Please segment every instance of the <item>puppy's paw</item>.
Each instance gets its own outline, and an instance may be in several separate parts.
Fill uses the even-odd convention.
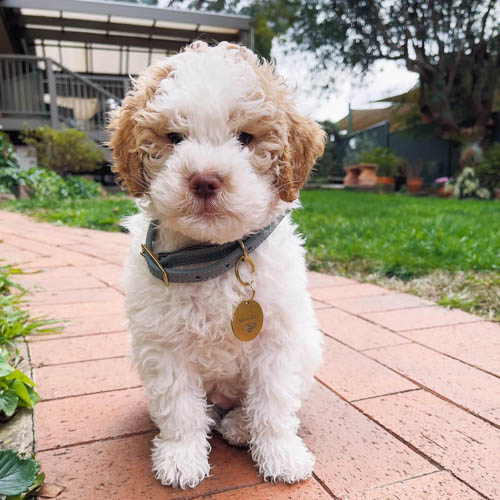
[[[216,429],[228,443],[234,446],[247,446],[250,440],[250,436],[244,416],[242,408],[238,407],[227,413],[218,425]]]
[[[157,436],[153,441],[153,449],[152,453],[153,469],[157,479],[164,485],[183,489],[196,487],[203,479],[209,475],[210,469],[208,458],[209,445],[207,439],[192,438],[180,440],[167,440]]]
[[[287,437],[258,439],[252,443],[252,457],[258,464],[260,473],[266,481],[293,483],[309,478],[312,474],[315,461],[314,457],[303,442],[301,438],[294,434],[289,434]]]

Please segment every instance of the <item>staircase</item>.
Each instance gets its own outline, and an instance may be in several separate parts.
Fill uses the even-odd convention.
[[[55,128],[70,127],[86,131],[89,137],[100,144],[108,138],[105,128],[107,120],[107,113],[119,104],[128,89],[128,78],[116,77],[105,78],[101,77],[87,77],[71,71],[50,58],[22,55],[0,55],[0,125],[7,130],[21,130],[28,126],[32,128],[41,125],[49,125]]]

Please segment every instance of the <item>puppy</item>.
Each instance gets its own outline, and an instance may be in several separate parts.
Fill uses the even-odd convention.
[[[225,43],[212,47],[198,41],[180,53],[153,64],[141,74],[119,108],[113,112],[110,123],[114,168],[131,195],[137,198],[140,213],[127,221],[133,240],[125,271],[126,306],[133,358],[148,396],[151,417],[160,429],[153,442],[153,471],[163,484],[181,488],[194,487],[209,474],[210,431],[215,428],[231,445],[248,446],[264,480],[292,483],[310,477],[315,459],[297,433],[300,422],[297,415],[321,358],[322,338],[316,327],[312,304],[307,292],[303,242],[288,214],[298,206],[298,194],[318,156],[323,153],[325,136],[319,126],[296,111],[283,80],[274,73],[274,67],[242,46]],[[274,229],[249,256],[256,272],[252,277],[248,259],[241,258],[241,284],[236,277],[234,265],[217,277],[200,282],[167,284],[150,270],[159,252],[174,252],[192,246],[233,244],[274,224]],[[236,308],[253,294],[261,307],[263,326],[256,338],[247,342],[236,337],[232,327]],[[157,238],[147,252],[150,266],[140,251],[153,220]]]

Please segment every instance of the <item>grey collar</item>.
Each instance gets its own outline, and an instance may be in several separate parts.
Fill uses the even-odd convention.
[[[153,253],[153,246],[157,233],[158,221],[152,221],[149,226],[145,242],[142,246],[141,254],[145,259],[151,274],[162,281],[167,285],[171,283],[189,283],[205,281],[221,275],[228,270],[234,267],[237,261],[243,254],[239,241],[230,242],[220,245],[194,246],[171,252]],[[258,247],[274,230],[284,217],[280,216],[268,226],[257,232],[243,238],[242,241],[247,252],[250,253]],[[200,266],[193,268],[180,268],[181,266]]]

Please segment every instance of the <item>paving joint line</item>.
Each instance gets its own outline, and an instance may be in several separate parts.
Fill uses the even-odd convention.
[[[319,379],[317,379],[319,383],[334,394],[343,401],[377,425],[396,439],[412,450],[414,452],[429,462],[432,466],[436,467],[440,471],[445,469],[443,466],[426,454],[397,434],[389,428],[385,426],[377,420],[370,415],[366,413],[360,408],[353,404],[343,396],[332,388]]]
[[[193,500],[210,497],[217,494],[233,491],[243,490],[249,488],[256,486],[263,485],[268,485],[269,489],[273,488],[273,483],[266,482],[259,480],[258,482],[254,482],[246,484],[239,486],[225,487],[216,488],[207,492],[191,497],[187,497],[185,491],[183,496],[177,497],[173,497],[169,500],[184,500],[188,499]]]
[[[498,429],[500,429],[500,425],[482,416],[471,409],[464,406],[459,403],[454,401],[439,393],[429,387],[405,374],[381,362],[376,359],[366,356],[367,358],[372,360],[393,372],[409,381],[428,392],[432,394],[440,399],[453,405],[459,408],[469,414],[489,424]]]
[[[50,338],[44,338],[40,336],[33,335],[32,337],[36,337],[37,340],[27,338],[27,343],[35,344],[39,342],[46,342],[63,340],[67,340],[75,338],[82,338],[101,335],[114,334],[123,333],[127,333],[127,330],[123,329],[120,330],[115,330],[107,332],[101,332],[89,333],[64,337],[64,332],[61,333],[59,337],[50,335]]]
[[[407,389],[405,390],[382,394],[354,400],[349,400],[350,403],[355,403],[368,400],[385,397],[390,396],[407,393],[410,392],[420,391],[423,389],[419,388],[416,388],[412,389]]]
[[[137,386],[123,387],[94,392],[77,394],[71,395],[62,396],[51,398],[44,398],[40,400],[40,403],[44,403],[48,402],[57,401],[64,399],[70,399],[95,395],[122,391],[142,388],[142,385],[135,385]]]
[[[114,436],[110,436],[103,438],[94,439],[75,443],[71,443],[63,446],[57,446],[49,448],[37,449],[36,453],[43,453],[52,451],[57,450],[63,450],[80,446],[83,446],[100,442],[104,442],[133,437],[147,434],[155,432],[156,429],[148,429],[150,430],[139,431],[131,433],[127,433],[121,434]]]
[[[341,500],[341,497],[338,497],[324,481],[313,471],[312,476],[326,492],[328,494],[335,500]]]
[[[343,344],[359,353],[363,354],[368,351],[372,351],[389,347],[390,348],[405,345],[414,344],[447,357],[467,366],[495,377],[496,378],[500,378],[500,376],[467,362],[463,360],[437,350],[431,347],[404,336],[402,333],[409,331],[420,331],[434,328],[453,327],[460,325],[468,325],[478,323],[482,323],[489,322],[486,320],[482,320],[478,316],[478,321],[458,323],[451,325],[442,325],[417,329],[410,329],[399,332],[392,330],[373,321],[363,318],[355,313],[349,313],[352,315],[390,332],[407,341],[400,344],[393,344],[358,350],[335,337],[331,334],[327,333],[320,329],[323,334],[336,341]],[[366,356],[375,361],[378,361],[368,356]],[[335,310],[337,308],[332,306]]]
[[[398,375],[437,397],[442,400],[447,402],[461,409],[467,413],[491,425],[496,428],[500,429],[500,424],[491,421],[454,401],[447,398],[428,387],[391,367],[369,356],[362,351],[357,350],[348,344],[336,338],[328,336],[333,340],[364,356]],[[316,380],[320,381],[325,387],[329,387],[319,379]],[[329,389],[335,392],[334,389]]]
[[[89,362],[98,361],[117,359],[123,359],[128,357],[124,355],[119,355],[121,356],[111,356],[100,358],[96,358],[74,361],[65,362],[61,363],[52,363],[48,364],[34,365],[34,368],[38,369],[42,369],[48,367],[73,365],[73,364]]]
[[[421,342],[408,338],[409,342],[420,346],[428,349],[439,354],[441,354],[454,360],[462,363],[470,367],[481,371],[487,374],[495,377],[500,379],[500,374],[498,374],[491,372],[486,369],[482,368],[462,359],[456,357],[448,353],[439,350],[431,346],[426,345]],[[407,345],[406,344],[398,344],[401,345]],[[477,323],[482,323],[481,321]],[[373,349],[378,349],[377,347]],[[403,337],[406,338],[408,337]]]

